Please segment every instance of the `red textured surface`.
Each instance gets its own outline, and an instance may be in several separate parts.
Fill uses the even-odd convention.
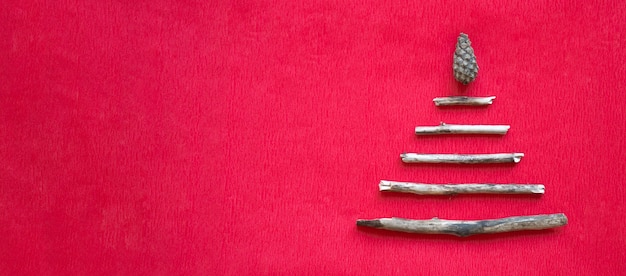
[[[0,14],[0,274],[128,274],[409,274],[570,275],[575,274],[608,275],[626,271],[625,207],[626,57],[626,4],[622,1],[468,1],[464,4],[423,1],[396,3],[349,1],[221,1],[3,1]],[[382,217],[473,219],[565,212],[571,223],[556,230],[463,238],[401,234],[356,228],[355,219]],[[455,182],[542,183],[547,187],[545,196],[480,196],[424,197],[379,194],[377,184],[380,179],[441,183]],[[402,165],[398,155],[404,151],[453,153],[524,152],[527,156],[515,166]],[[413,127],[441,122],[511,124],[512,128],[505,137],[414,137]],[[462,31],[470,35],[481,70],[476,81],[464,89],[452,79],[451,64],[456,36]],[[457,95],[497,95],[492,107],[438,109],[430,102],[434,96]]]

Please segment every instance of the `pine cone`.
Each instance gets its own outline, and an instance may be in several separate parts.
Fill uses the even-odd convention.
[[[455,79],[460,82],[466,85],[474,80],[476,77],[479,69],[477,64],[476,59],[473,48],[471,47],[471,43],[467,35],[463,33],[461,33],[458,38],[454,55],[453,68]]]

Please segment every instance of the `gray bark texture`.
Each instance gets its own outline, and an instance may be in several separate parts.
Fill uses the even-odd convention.
[[[545,190],[544,185],[534,184],[429,184],[391,181],[385,180],[381,180],[379,184],[379,191],[391,192],[408,193],[423,195],[439,195],[462,194],[544,194]]]
[[[496,97],[495,96],[481,97],[454,96],[449,97],[438,97],[433,99],[434,104],[437,106],[452,106],[459,105],[478,106],[491,105]]]
[[[554,228],[566,225],[568,221],[567,217],[562,213],[550,214],[526,216],[516,216],[497,219],[479,220],[448,220],[435,218],[428,220],[415,220],[399,218],[384,218],[365,220],[367,219],[360,219],[356,221],[357,226],[369,227],[394,231],[423,234],[446,234],[464,237],[476,234],[487,234],[531,230],[540,230]]]
[[[453,134],[482,134],[503,135],[507,133],[510,127],[509,125],[466,125],[446,124],[442,122],[437,126],[417,126],[415,129],[415,135],[430,135]]]
[[[444,163],[467,164],[503,163],[518,163],[524,155],[523,153],[506,153],[484,154],[431,154],[409,153],[404,153],[399,155],[404,163]]]

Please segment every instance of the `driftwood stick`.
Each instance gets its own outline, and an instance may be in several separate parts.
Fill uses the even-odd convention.
[[[451,163],[462,164],[507,163],[512,163],[510,162],[518,163],[524,155],[523,153],[507,153],[485,154],[430,154],[408,153],[404,153],[399,155],[404,163]]]
[[[534,184],[449,184],[429,184],[391,181],[385,180],[381,180],[379,184],[379,190],[391,192],[409,193],[421,195],[439,195],[462,194],[544,194],[545,189],[544,185]]]
[[[502,135],[506,134],[510,127],[509,125],[464,125],[446,124],[441,122],[439,126],[419,126],[415,128],[416,135],[426,135],[449,134],[491,134]]]
[[[486,234],[507,232],[529,230],[540,230],[558,227],[566,225],[568,221],[567,217],[563,213],[555,214],[524,216],[517,216],[498,219],[480,220],[448,220],[435,218],[428,220],[414,220],[399,218],[384,218],[367,220],[359,219],[356,221],[357,226],[362,226],[402,232],[425,234],[447,234],[464,237],[476,234]]]
[[[478,97],[456,96],[450,97],[439,97],[432,99],[436,106],[442,106],[465,105],[480,106],[485,105],[491,105],[493,101],[496,97],[495,96],[483,97]]]

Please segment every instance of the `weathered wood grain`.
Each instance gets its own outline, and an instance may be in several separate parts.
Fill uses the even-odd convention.
[[[437,97],[432,100],[436,106],[444,106],[465,105],[474,106],[491,105],[496,97],[495,96],[481,97],[454,96],[449,97]]]
[[[466,125],[446,124],[442,122],[437,126],[417,126],[415,129],[415,135],[429,135],[452,134],[487,134],[502,135],[506,134],[510,127],[509,125]]]
[[[439,195],[462,194],[542,194],[546,191],[544,185],[534,184],[429,184],[381,180],[379,184],[379,191],[390,192],[409,193],[421,195]]]
[[[409,153],[404,153],[399,155],[404,163],[444,163],[467,164],[503,163],[518,163],[524,155],[523,153],[506,153],[484,154],[431,154]]]
[[[356,222],[357,226],[369,227],[394,231],[423,234],[446,234],[464,237],[476,234],[486,234],[530,230],[538,230],[554,228],[566,225],[568,221],[567,217],[562,213],[556,214],[547,214],[527,216],[516,216],[497,219],[479,220],[448,220],[435,218],[428,220],[415,220],[399,218],[359,219]]]

